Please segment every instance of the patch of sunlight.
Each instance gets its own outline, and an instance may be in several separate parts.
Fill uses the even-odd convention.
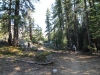
[[[96,73],[96,71],[94,70],[89,70],[86,72]]]
[[[89,73],[87,72],[82,73],[85,75],[89,75]]]
[[[26,73],[31,71],[32,69],[31,68],[24,71],[26,72]]]
[[[72,61],[74,61],[76,59],[70,58],[68,58]]]
[[[22,69],[20,67],[16,67],[15,69],[14,67],[14,70],[19,71]]]
[[[94,70],[89,70],[85,72],[82,74],[88,75],[92,75],[90,74],[95,75],[96,75],[97,72]]]
[[[9,74],[10,75],[20,75],[15,71],[14,71]]]
[[[62,66],[60,67],[63,69],[66,67]]]
[[[88,61],[75,61],[78,62],[83,62],[84,63]]]
[[[77,58],[82,59],[91,58],[96,57],[98,56],[81,56],[83,57],[77,56]]]
[[[70,59],[67,57],[60,57],[64,59]]]
[[[30,57],[35,56],[35,53],[29,52],[28,56]]]
[[[45,48],[43,47],[41,47],[37,49],[41,50],[45,50]]]
[[[75,72],[71,72],[74,74],[77,74],[81,71],[73,71]]]
[[[51,72],[48,72],[44,75],[51,75]]]

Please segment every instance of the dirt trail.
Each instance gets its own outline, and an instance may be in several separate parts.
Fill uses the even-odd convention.
[[[76,54],[61,54],[57,60],[58,62],[57,66],[58,65],[57,69],[58,67],[58,75],[81,75],[80,72],[81,72],[80,69],[80,64],[77,59]]]
[[[60,52],[56,51],[58,52],[53,52],[51,53],[53,57],[54,61],[54,64],[52,65],[43,65],[31,64],[23,62],[17,61],[10,61],[3,58],[0,58],[0,75],[100,75],[100,57],[98,56],[93,56],[85,55],[78,53],[75,54],[66,52]],[[54,69],[57,69],[58,70],[57,73],[52,73],[53,68]],[[27,60],[31,59],[30,60],[32,59],[29,58],[25,59],[26,60],[29,59]]]
[[[71,74],[69,75],[80,75],[80,70],[79,66],[80,68],[80,63],[78,61],[76,56],[75,55],[75,54],[68,56],[72,58],[70,58],[71,60],[71,68],[69,68],[73,70],[71,70]]]
[[[60,55],[59,53],[57,57],[59,58],[56,58],[58,62],[56,69],[57,67],[58,71],[58,74],[56,75],[100,75],[100,63],[99,65],[100,61],[99,57],[95,56],[81,55],[80,53],[72,54],[60,53]]]

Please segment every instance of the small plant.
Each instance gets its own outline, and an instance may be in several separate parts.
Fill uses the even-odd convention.
[[[98,49],[94,46],[92,47],[88,45],[88,49],[89,49],[91,53],[94,52],[98,51],[96,50]]]
[[[21,49],[17,47],[7,46],[8,47],[4,47],[0,48],[0,52],[1,54],[10,55],[8,54],[14,55],[21,52]]]
[[[18,54],[20,55],[18,56],[25,57],[34,57],[35,55],[35,53],[29,52],[25,53]]]
[[[88,49],[91,50],[92,48],[92,47],[88,45]]]
[[[46,62],[47,57],[46,59],[46,57],[51,53],[47,51],[45,51],[43,52],[37,53],[35,57],[36,61]]]

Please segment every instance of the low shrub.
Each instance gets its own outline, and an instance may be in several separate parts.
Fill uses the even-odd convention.
[[[31,51],[32,52],[27,52],[23,51],[23,49],[19,47],[7,46],[3,47],[1,47],[0,50],[0,56],[5,55],[14,55],[22,57],[34,57],[35,56],[35,52]]]
[[[88,46],[88,48],[91,54],[92,53],[97,51],[97,48],[94,46],[95,47]]]
[[[8,46],[6,47],[1,47],[0,49],[0,53],[3,54],[8,55],[9,54],[14,55],[21,52],[21,49],[18,47]]]
[[[29,52],[25,53],[23,52],[19,54],[19,56],[24,57],[34,57],[35,55],[35,53],[33,52]]]
[[[35,59],[37,62],[41,61],[42,62],[46,62],[47,57],[46,59],[46,57],[51,53],[47,51],[42,52],[36,53]]]

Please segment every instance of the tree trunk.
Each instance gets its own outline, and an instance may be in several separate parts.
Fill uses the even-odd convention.
[[[8,34],[9,32],[8,36],[9,34],[8,41],[9,45],[12,45],[12,39],[11,26],[11,4],[12,0],[10,0],[9,7],[9,17],[10,15],[8,26]]]
[[[17,0],[16,1],[15,9],[15,13],[14,26],[14,34],[13,45],[16,46],[18,45],[18,25],[19,13],[19,2],[21,1]]]
[[[29,31],[30,36],[30,40],[32,40],[32,27],[31,22],[29,26],[30,32]]]
[[[32,28],[30,26],[30,40],[32,40]]]
[[[77,24],[78,21],[77,20],[75,11],[77,10],[75,10],[76,6],[76,0],[74,0],[74,14],[75,12],[74,19],[74,27],[75,31],[76,43],[75,43],[78,50],[79,46],[79,42],[78,33],[78,22]]]
[[[88,41],[88,45],[90,45],[90,38],[89,27],[89,23],[88,12],[86,11],[87,7],[86,0],[84,0],[85,8],[84,7],[86,18],[86,22],[85,22],[87,33]]]
[[[66,32],[66,37],[68,40],[68,47],[70,47],[71,49],[72,42],[70,29],[71,29],[69,22],[69,15],[68,11],[70,11],[65,8],[67,7],[68,9],[68,5],[66,1],[67,0],[64,0],[65,6],[64,5],[65,9],[66,21],[66,30],[67,34]]]
[[[89,25],[89,19],[87,9],[87,3],[86,5],[87,1],[85,0],[84,1],[84,5],[85,17],[85,21],[84,19],[85,25],[85,30],[84,34],[85,32],[83,40],[84,41],[83,46],[84,44],[83,48],[84,46],[84,51],[85,49],[88,53],[88,50],[89,52],[88,45],[91,46],[91,45],[90,41],[91,43],[90,38]],[[90,52],[91,53],[92,53],[91,49]]]

